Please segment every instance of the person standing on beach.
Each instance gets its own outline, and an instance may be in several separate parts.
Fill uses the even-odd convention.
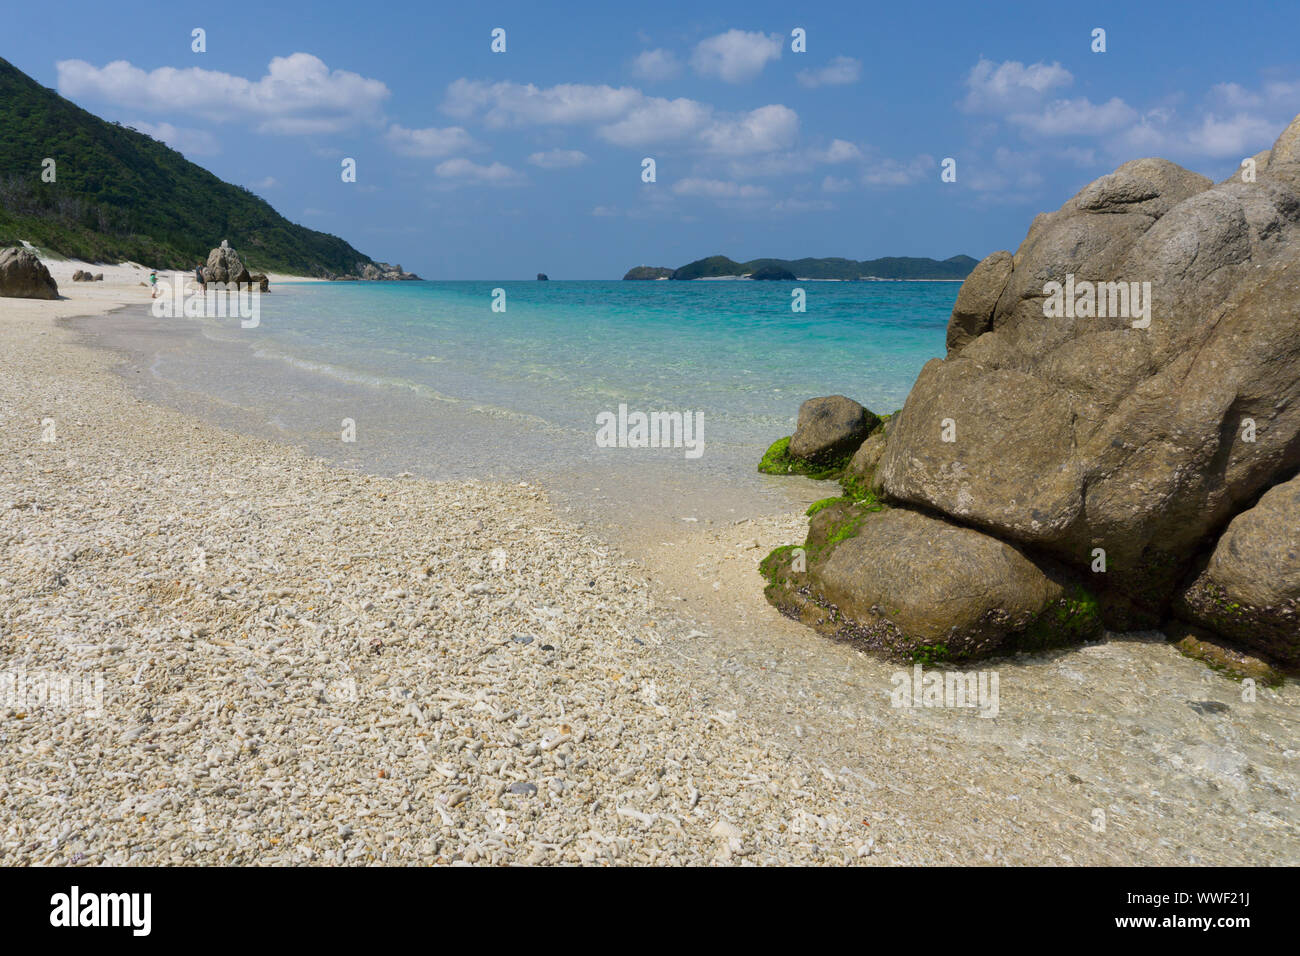
[[[156,272],[150,272],[149,282],[151,289],[151,298],[157,298],[157,279]]]
[[[206,279],[205,277],[202,263],[197,263],[195,269],[195,277],[201,288],[202,292],[206,293]]]

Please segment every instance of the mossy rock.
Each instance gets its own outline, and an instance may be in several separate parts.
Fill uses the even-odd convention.
[[[783,613],[837,639],[848,640],[891,658],[929,664],[952,663],[1081,643],[1103,634],[1097,598],[1054,565],[1038,563],[1004,542],[944,520],[905,509],[895,511],[873,498],[858,500],[843,496],[821,500],[810,507],[809,531],[804,545],[779,547],[762,562],[768,600]]]
[[[1100,602],[1094,595],[1082,586],[1076,584],[1069,589],[1068,593],[1048,606],[1031,625],[1025,629],[1015,642],[1018,650],[1032,651],[1080,644],[1100,639],[1104,633]]]
[[[1285,672],[1268,660],[1245,652],[1231,645],[1214,634],[1196,626],[1179,621],[1170,621],[1161,629],[1179,652],[1189,658],[1205,664],[1214,670],[1236,681],[1251,679],[1261,686],[1269,687],[1281,685],[1285,679]]]
[[[825,463],[815,462],[793,456],[789,452],[790,435],[774,442],[765,453],[758,466],[758,472],[774,475],[799,475],[818,480],[824,480],[836,478],[842,473],[852,455],[846,455]]]

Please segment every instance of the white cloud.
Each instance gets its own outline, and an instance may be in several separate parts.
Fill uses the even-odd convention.
[[[1207,100],[1214,106],[1234,110],[1267,110],[1280,107],[1293,116],[1296,108],[1295,104],[1300,101],[1300,82],[1269,81],[1258,91],[1249,90],[1234,82],[1220,83],[1211,88]]]
[[[557,124],[586,124],[611,121],[625,114],[645,97],[640,91],[631,87],[614,88],[606,85],[562,84],[548,88],[510,82],[486,83],[461,78],[449,85],[442,108],[446,112],[461,119],[481,114],[486,125],[493,127]]]
[[[853,184],[849,179],[836,177],[828,175],[823,178],[821,185],[822,190],[826,192],[844,192],[850,190]]]
[[[802,70],[796,75],[797,83],[807,88],[852,84],[858,80],[861,72],[861,64],[859,60],[845,56],[840,56],[833,59],[824,67],[814,70]]]
[[[759,74],[768,62],[780,58],[783,39],[778,35],[744,31],[734,29],[702,41],[694,49],[690,63],[699,75],[716,77],[728,83],[740,83],[753,78]]]
[[[826,150],[818,154],[823,162],[835,164],[861,158],[862,154],[859,148],[853,143],[839,139],[835,139]]]
[[[156,124],[140,121],[134,121],[126,125],[165,143],[169,146],[187,156],[197,156],[212,155],[221,151],[217,138],[208,131],[179,127],[165,122]]]
[[[576,167],[589,161],[589,157],[580,150],[558,149],[531,153],[527,161],[531,164],[546,169],[555,169]]]
[[[642,52],[633,60],[631,68],[633,74],[646,82],[662,82],[676,77],[681,71],[682,65],[672,52],[664,49],[654,49]]]
[[[216,122],[257,121],[259,131],[284,134],[327,133],[381,121],[380,107],[390,94],[385,83],[342,70],[331,70],[319,58],[304,52],[271,59],[266,75],[255,81],[226,73],[193,67],[181,69],[166,67],[147,72],[125,61],[115,61],[100,69],[80,59],[57,62],[58,90],[70,99],[89,98],[139,110],[197,115]]]
[[[1102,104],[1094,104],[1085,97],[1067,100],[1057,100],[1037,112],[1012,114],[1008,117],[1009,121],[1032,133],[1043,136],[1082,135],[1093,135],[1110,132],[1132,125],[1140,114],[1121,99],[1113,98]]]
[[[1193,148],[1209,157],[1248,156],[1272,144],[1280,131],[1277,124],[1260,116],[1238,114],[1230,118],[1222,119],[1213,115],[1204,116],[1200,126],[1192,130],[1188,138]]]
[[[1027,66],[1017,61],[1005,61],[999,64],[982,57],[967,76],[966,83],[969,91],[961,105],[967,112],[1004,112],[1027,109],[1040,102],[1045,95],[1054,89],[1069,86],[1073,81],[1072,74],[1058,63],[1047,64],[1040,62]]]
[[[386,140],[394,151],[402,155],[422,157],[439,158],[466,151],[477,146],[472,136],[461,127],[409,129],[398,124],[392,124],[385,135]]]
[[[481,117],[489,126],[558,125],[592,124],[598,137],[615,145],[631,148],[654,147],[680,143],[712,155],[735,156],[759,153],[788,147],[798,135],[799,116],[786,106],[769,105],[741,114],[716,113],[710,105],[686,98],[649,97],[636,88],[568,84],[547,88],[505,82],[490,84],[460,78],[450,84],[442,109],[461,118]]]
[[[1178,124],[1174,115],[1168,111],[1151,111],[1123,132],[1120,142],[1123,150],[1151,155],[1202,156],[1213,158],[1246,157],[1271,146],[1288,120],[1270,119],[1258,114],[1241,112],[1226,118],[1210,112],[1201,115],[1198,124],[1189,126]]]
[[[617,122],[603,127],[597,132],[601,137],[614,144],[627,147],[661,144],[684,138],[702,131],[711,120],[712,107],[684,97],[669,101],[662,98],[645,98]]]
[[[268,176],[251,184],[251,188],[258,190],[268,190],[274,188],[279,185],[278,181],[273,177]]]
[[[508,166],[499,162],[494,162],[488,165],[475,163],[465,158],[455,158],[439,163],[434,170],[436,175],[453,183],[511,186],[521,184],[523,180],[522,174]]]
[[[716,199],[755,199],[764,198],[769,195],[768,190],[763,187],[712,179],[694,178],[685,178],[675,183],[672,188],[673,193],[680,196]]]
[[[769,152],[789,147],[797,137],[799,124],[798,114],[782,105],[768,105],[733,118],[718,120],[702,131],[701,138],[708,152],[717,155],[744,155]]]

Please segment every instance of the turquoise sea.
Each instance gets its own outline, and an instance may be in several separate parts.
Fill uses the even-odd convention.
[[[333,373],[361,375],[379,384],[419,386],[446,398],[537,416],[556,426],[593,431],[595,414],[625,401],[631,409],[703,410],[716,439],[757,442],[787,426],[804,397],[839,392],[884,413],[900,407],[924,361],[944,353],[944,333],[959,283],[858,282],[764,283],[737,281],[655,282],[532,282],[447,282],[302,284],[289,296],[263,298],[264,326],[257,330],[238,330],[238,339],[256,339],[263,355],[312,362]],[[805,289],[807,312],[791,310],[791,289]],[[505,312],[492,312],[493,288],[504,290]]]
[[[131,382],[148,397],[369,470],[392,473],[408,470],[440,478],[480,477],[530,479],[563,473],[598,474],[623,484],[655,473],[654,483],[702,477],[756,486],[755,464],[769,443],[792,431],[799,404],[810,396],[843,393],[884,414],[900,407],[924,362],[943,353],[946,326],[959,282],[533,281],[511,282],[297,283],[261,298],[261,324],[245,330],[237,319],[155,318],[139,309],[78,327],[136,358]],[[705,453],[693,461],[674,449],[596,448],[597,414],[617,411],[621,403],[633,412],[703,412]],[[806,312],[791,311],[792,289],[806,292]],[[345,419],[355,423],[355,442],[341,441]],[[494,289],[504,290],[505,311],[493,311]]]

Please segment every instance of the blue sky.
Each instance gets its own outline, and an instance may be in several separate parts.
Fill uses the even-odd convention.
[[[783,257],[984,254],[1018,245],[1032,219],[1127,159],[1159,154],[1219,180],[1271,141],[1300,109],[1299,3],[817,3],[361,4],[321,0],[310,4],[64,3],[10,5],[0,55],[93,113],[153,133],[227,181],[250,187],[293,221],[342,236],[367,254],[434,278],[615,278],[636,264],[675,266],[709,254]],[[957,182],[940,182],[940,163],[955,158]],[[344,157],[357,160],[357,182],[340,180]],[[642,159],[655,158],[657,182],[642,183]],[[191,51],[193,28],[206,30],[206,53]],[[1093,29],[1106,30],[1106,53],[1091,52]],[[506,52],[490,50],[493,28],[505,29]],[[791,51],[793,29],[806,30],[806,52]]]

